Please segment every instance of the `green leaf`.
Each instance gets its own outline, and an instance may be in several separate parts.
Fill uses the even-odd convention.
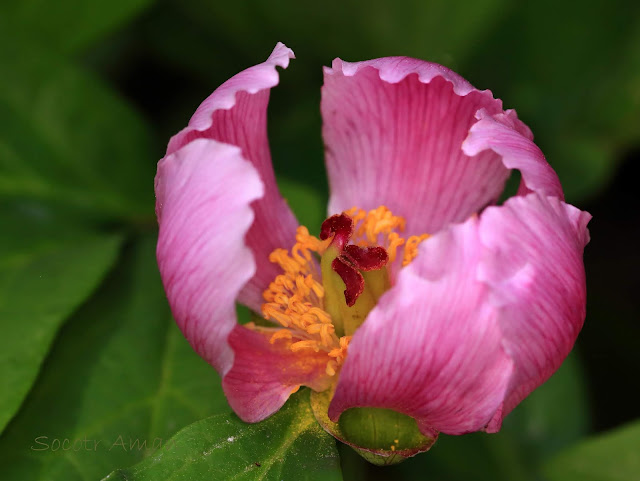
[[[150,132],[144,122],[122,99],[96,78],[48,51],[36,48],[27,41],[10,41],[0,27],[0,63],[4,67],[0,79],[0,199],[33,199],[53,205],[66,207],[95,216],[128,220],[134,222],[151,219],[153,215],[153,180],[155,159]]]
[[[216,372],[195,354],[171,319],[155,261],[155,238],[149,238],[128,247],[120,264],[90,301],[82,307],[62,329],[38,379],[19,413],[8,426],[0,441],[0,462],[3,480],[96,480],[120,466],[133,464],[155,450],[182,426],[228,408]]]
[[[128,21],[151,4],[153,0],[116,0],[104,1],[60,0],[53,2],[42,0],[21,0],[0,2],[0,17],[9,20],[15,31],[23,33],[27,37],[36,38],[57,50],[68,52],[73,52],[83,48]]]
[[[56,333],[64,321],[96,287],[116,259],[121,240],[120,236],[96,237],[87,237],[87,234],[70,242],[35,236],[34,229],[16,223],[9,223],[6,216],[1,218],[5,237],[0,242],[0,316],[0,370],[3,374],[0,380],[0,433],[16,412],[34,381]]]
[[[243,423],[235,414],[214,416],[191,425],[179,432],[161,451],[134,467],[113,472],[105,480],[137,481],[167,479],[180,480],[220,479],[232,480],[290,480],[337,481],[342,479],[339,468],[339,462],[334,439],[320,428],[311,411],[309,401],[309,391],[305,389],[301,393],[294,395],[280,411],[266,420],[256,424]]]
[[[551,481],[635,481],[639,479],[640,471],[640,457],[639,453],[640,441],[640,421],[636,421],[618,429],[592,438],[569,448],[547,463],[544,468],[545,475]]]

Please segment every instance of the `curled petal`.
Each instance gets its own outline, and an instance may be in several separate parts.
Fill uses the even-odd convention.
[[[506,112],[493,115],[484,110],[480,110],[477,114],[478,122],[471,127],[469,135],[462,145],[463,152],[471,156],[490,150],[500,155],[506,168],[520,170],[522,178],[518,194],[525,195],[533,191],[549,196],[555,196],[563,201],[564,197],[561,185],[556,173],[547,162],[542,152],[535,144],[530,129],[517,118],[515,111],[511,110]]]
[[[483,253],[478,234],[478,221],[475,217],[462,224],[456,225],[433,236],[421,245],[419,256],[399,273],[397,283],[383,296],[353,337],[328,414],[335,421],[344,410],[353,407],[379,407],[393,409],[416,418],[422,432],[430,437],[439,430],[448,434],[460,434],[481,429],[488,423],[502,402],[512,373],[513,363],[502,347],[502,336],[493,306],[488,303],[488,288],[474,276]]]
[[[212,139],[241,147],[243,156],[255,166],[265,187],[265,195],[253,205],[255,220],[246,237],[246,243],[254,254],[257,268],[256,273],[241,292],[239,300],[258,312],[262,301],[262,292],[279,272],[278,267],[268,261],[268,254],[277,248],[290,248],[295,242],[296,219],[279,192],[275,180],[267,137],[267,111],[270,89],[278,84],[279,78],[276,66],[286,68],[294,55],[291,49],[279,42],[267,61],[244,70],[227,81],[217,89],[200,105],[187,126],[170,140],[167,151],[168,155],[197,138]]]
[[[514,373],[508,387],[503,406],[486,429],[491,432],[498,431],[503,418],[526,396],[555,372],[571,350],[585,318],[586,289],[584,268],[582,256],[584,247],[589,239],[587,225],[590,215],[553,197],[532,194],[510,199],[500,208],[489,208],[483,213],[480,224],[480,237],[486,251],[479,273],[481,279],[490,287],[491,295],[490,301],[497,309],[499,323],[504,336],[503,345],[514,362]]]
[[[450,226],[421,244],[419,256],[398,275],[398,283],[380,299],[379,303],[353,338],[329,414],[334,418],[349,407],[366,406],[391,408],[415,417],[426,435],[434,431],[456,434],[482,429],[492,432],[499,430],[503,417],[556,370],[572,348],[584,321],[586,293],[582,254],[589,237],[586,226],[591,216],[557,199],[533,193],[509,199],[502,207],[488,207],[479,218],[473,217],[463,224]]]
[[[328,388],[332,378],[325,373],[328,359],[327,352],[308,350],[293,352],[286,341],[276,341],[273,345],[269,341],[271,335],[250,330],[242,326],[236,326],[229,336],[229,342],[235,353],[236,357],[232,368],[223,379],[223,389],[231,407],[240,418],[247,422],[259,422],[279,410],[293,392],[301,385],[308,386],[315,390],[320,391]]]
[[[223,376],[233,363],[233,354],[227,343],[227,336],[236,324],[235,301],[241,289],[254,274],[255,266],[253,256],[242,240],[255,218],[250,204],[263,196],[263,185],[255,168],[244,159],[239,148],[212,140],[200,139],[191,142],[163,158],[159,163],[155,186],[159,227],[157,254],[159,269],[174,317],[185,336],[197,352]]]
[[[460,149],[471,126],[477,122],[476,114],[481,108],[493,115],[503,112],[501,101],[493,98],[491,92],[477,90],[461,77],[440,65],[403,57],[393,57],[349,64],[336,58],[331,68],[326,68],[321,105],[324,138],[327,150],[326,160],[331,190],[329,213],[340,212],[355,206],[368,210],[384,205],[407,220],[408,234],[434,233],[451,222],[459,222],[496,200],[502,191],[509,172],[495,152],[489,149],[470,156]]]

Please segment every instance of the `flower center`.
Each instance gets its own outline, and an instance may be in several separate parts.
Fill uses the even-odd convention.
[[[392,272],[410,263],[417,255],[417,246],[429,235],[415,236],[404,239],[398,232],[404,232],[405,221],[402,217],[394,216],[385,206],[367,212],[356,207],[329,218],[323,223],[319,239],[310,235],[306,227],[300,225],[296,234],[296,242],[289,252],[285,249],[276,249],[269,256],[270,261],[278,264],[283,270],[263,293],[262,313],[264,318],[281,325],[281,329],[253,326],[253,328],[273,332],[270,343],[283,342],[294,352],[305,350],[324,351],[327,355],[327,374],[333,376],[344,361],[351,336],[363,322],[382,294],[391,287]],[[402,261],[394,262],[402,249]]]

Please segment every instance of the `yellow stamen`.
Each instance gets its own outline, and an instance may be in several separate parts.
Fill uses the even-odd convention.
[[[427,234],[423,234],[419,236],[410,236],[407,240],[405,246],[403,259],[402,264],[403,268],[410,263],[418,254],[418,247],[420,243],[428,238],[430,236]]]
[[[277,276],[263,294],[265,302],[262,306],[262,313],[265,318],[276,322],[286,329],[279,330],[272,334],[270,341],[273,344],[280,340],[288,342],[288,348],[295,352],[306,350],[329,352],[341,344],[328,313],[322,309],[324,293],[324,287],[318,279],[319,271],[314,255],[322,255],[332,240],[322,241],[310,235],[306,227],[300,225],[296,234],[296,242],[289,253],[284,249],[275,249],[269,257],[270,261],[279,265],[284,273]],[[334,375],[338,365],[334,358],[328,357],[328,363],[332,363]]]
[[[320,348],[318,341],[314,340],[307,340],[303,341],[299,341],[291,344],[290,348],[294,352],[305,349],[311,349],[317,352],[321,349]]]
[[[333,359],[327,363],[326,371],[328,375],[332,376],[336,373],[336,368],[341,365],[344,361],[346,357],[348,348],[351,338],[351,336],[342,336],[339,341],[339,346],[331,350],[327,355]]]
[[[396,257],[398,247],[402,246],[405,242],[405,239],[399,236],[399,234],[395,232],[391,232],[388,237],[389,242],[389,246],[387,247],[387,251],[389,255],[389,262],[393,262]]]
[[[411,236],[407,239],[401,237],[399,233],[403,232],[407,224],[403,217],[393,215],[389,209],[384,206],[382,206],[368,212],[354,207],[344,213],[352,217],[355,226],[354,233],[354,242],[361,246],[379,245],[385,248],[389,255],[389,262],[393,263],[397,256],[399,248],[404,245],[402,260],[402,267],[408,265],[418,254],[418,245],[430,235],[424,234],[417,236]]]
[[[335,375],[346,358],[351,336],[338,336],[330,315],[325,310],[325,289],[321,281],[318,260],[331,244],[332,238],[323,241],[311,235],[306,227],[299,226],[296,233],[296,242],[290,250],[276,249],[268,256],[271,262],[278,264],[283,273],[277,276],[263,293],[262,313],[265,318],[283,326],[278,330],[252,325],[246,327],[272,333],[269,343],[286,342],[285,346],[293,352],[308,350],[316,352],[325,352],[327,356],[326,373],[331,376]],[[387,251],[391,263],[401,254],[402,266],[406,266],[417,256],[418,246],[428,235],[401,237],[406,225],[405,219],[394,215],[383,205],[374,210],[366,211],[354,207],[345,213],[353,218],[354,226],[353,242],[363,246],[383,246]]]
[[[285,339],[290,341],[292,338],[292,332],[286,329],[282,329],[274,333],[270,339],[270,343],[273,344],[278,340],[281,339]]]
[[[372,245],[379,245],[386,248],[389,246],[389,235],[394,231],[404,231],[406,223],[405,219],[398,216],[394,216],[386,206],[381,206],[376,209],[371,210],[367,212],[361,209],[355,207],[344,212],[352,218],[355,226],[354,237],[363,240]]]

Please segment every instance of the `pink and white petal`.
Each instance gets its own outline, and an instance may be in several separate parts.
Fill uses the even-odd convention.
[[[327,166],[331,191],[329,213],[335,213],[357,206],[364,209],[373,209],[382,204],[390,208],[394,214],[406,217],[408,234],[434,233],[450,223],[462,221],[498,199],[509,173],[498,155],[490,150],[469,157],[460,148],[473,124],[477,122],[475,113],[482,108],[494,115],[502,112],[502,102],[492,97],[491,91],[478,91],[460,76],[440,65],[403,57],[390,57],[365,62],[349,63],[336,59],[331,68],[325,68],[321,107]]]
[[[416,418],[422,432],[429,436],[439,431],[449,434],[462,434],[484,428],[501,404],[513,369],[512,362],[502,346],[502,335],[494,308],[487,301],[488,289],[477,277],[477,268],[482,256],[477,217],[472,217],[463,224],[458,224],[441,231],[421,244],[418,257],[399,273],[397,284],[384,294],[351,341],[347,358],[341,372],[335,395],[330,405],[329,416],[335,421],[344,410],[354,407],[377,407],[393,409]]]
[[[264,117],[270,89],[279,84],[279,75],[276,67],[287,68],[289,64],[289,60],[295,58],[294,52],[279,41],[272,53],[265,62],[248,68],[232,77],[215,90],[208,98],[203,101],[191,118],[187,127],[171,138],[167,150],[168,155],[196,138],[207,137],[225,136],[239,138],[247,133],[247,138],[241,139],[244,145],[238,145],[244,149],[252,150],[256,159],[251,162],[265,161],[265,155],[269,158],[268,145],[265,153],[263,139],[261,122],[253,122],[252,114]],[[241,122],[233,122],[226,125],[216,125],[221,118],[214,118],[215,112],[237,110],[246,112],[236,112],[235,120],[241,120]],[[248,102],[248,96],[262,94]],[[244,101],[239,106],[239,95]],[[220,140],[228,143],[239,144],[226,140]],[[237,130],[233,131],[234,126]]]
[[[329,358],[326,352],[321,351],[317,353],[311,350],[292,352],[287,341],[280,340],[273,344],[269,342],[271,334],[257,332],[238,325],[229,335],[229,342],[235,353],[235,361],[232,368],[223,379],[223,388],[228,401],[234,412],[245,422],[259,422],[279,410],[293,392],[301,385],[308,386],[315,390],[320,391],[327,389],[333,378],[326,374],[326,368]]]
[[[533,141],[533,137],[529,128],[518,119],[514,110],[510,110],[504,113],[491,114],[485,110],[480,110],[477,115],[478,121],[471,127],[468,138],[463,142],[462,149],[468,155],[477,155],[483,152],[492,151],[500,155],[506,168],[520,170],[522,177],[518,195],[525,195],[533,191],[549,196],[554,196],[563,200],[564,196],[560,182],[556,173],[546,160],[542,152]]]
[[[556,198],[532,194],[510,199],[502,206],[488,208],[482,215],[480,221],[480,238],[486,250],[479,272],[481,279],[491,288],[490,302],[497,308],[499,324],[504,336],[503,346],[514,362],[514,373],[505,397],[504,404],[487,429],[490,433],[499,430],[503,418],[534,389],[544,382],[555,372],[571,350],[585,319],[586,287],[583,260],[583,250],[589,239],[587,225],[590,215]]]
[[[239,292],[256,271],[252,253],[245,245],[244,238],[255,217],[250,204],[263,196],[263,185],[255,168],[244,159],[239,148],[212,140],[197,139],[168,155],[159,162],[155,183],[157,213],[159,225],[157,252],[158,265],[173,315],[183,333],[194,349],[222,375],[228,371],[233,361],[233,353],[227,342],[227,337],[236,324],[235,302]]]
[[[298,224],[292,212],[280,194],[275,181],[267,135],[267,111],[270,89],[279,83],[278,67],[287,68],[290,59],[294,58],[293,51],[279,42],[267,61],[244,70],[227,81],[212,93],[199,107],[191,119],[188,126],[170,140],[167,152],[168,154],[198,138],[207,138],[241,147],[243,156],[255,166],[265,187],[265,195],[253,205],[255,220],[246,237],[247,244],[254,254],[257,269],[255,274],[242,291],[239,300],[255,311],[259,311],[262,301],[262,293],[279,272],[278,267],[268,261],[268,256],[275,248],[290,248],[295,242],[295,232]]]

